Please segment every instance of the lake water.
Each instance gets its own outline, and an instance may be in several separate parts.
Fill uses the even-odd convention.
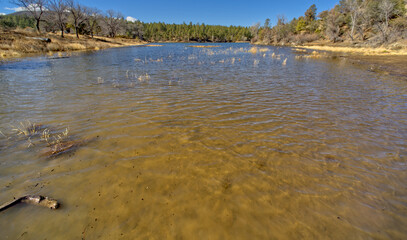
[[[0,213],[1,239],[345,239],[405,239],[407,234],[407,83],[405,79],[370,72],[348,63],[343,59],[297,59],[291,48],[262,47],[255,53],[246,52],[252,47],[247,44],[218,44],[218,48],[192,48],[187,44],[164,44],[160,47],[133,47],[112,49],[90,53],[76,53],[67,58],[36,57],[14,62],[3,62],[0,66],[0,129],[4,135],[0,135],[0,204],[28,194],[37,194],[52,197],[61,202],[62,207],[56,211],[36,206],[19,204]],[[68,128],[70,139],[93,139],[74,151],[48,159],[42,154],[46,145],[40,140],[17,135],[12,129],[29,121],[58,133]]]

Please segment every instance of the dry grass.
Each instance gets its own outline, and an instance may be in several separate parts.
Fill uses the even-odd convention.
[[[248,53],[257,54],[258,52],[263,53],[270,51],[270,49],[268,48],[264,48],[252,47],[247,51]]]
[[[109,38],[101,37],[90,38],[86,36],[81,36],[78,40],[74,34],[67,34],[62,39],[59,35],[50,33],[40,35],[28,29],[24,30],[19,29],[17,30],[0,32],[0,37],[1,41],[0,46],[0,58],[14,58],[28,56],[34,54],[51,54],[58,52],[83,51],[88,50],[97,50],[115,47],[131,46],[144,44],[146,43],[130,39],[117,38],[113,39]],[[32,38],[34,37],[49,38],[51,42],[47,42]]]
[[[291,50],[295,53],[305,53],[308,51],[306,49],[294,48]]]
[[[337,52],[351,54],[363,55],[368,56],[376,56],[397,55],[407,55],[407,47],[402,48],[398,49],[391,49],[382,47],[380,48],[371,48],[363,47],[357,48],[351,47],[347,47],[325,46],[303,46],[302,48],[322,51]]]
[[[201,48],[216,48],[221,46],[215,45],[190,45],[186,47]]]
[[[326,52],[320,52],[314,51],[309,54],[301,55],[299,55],[295,56],[296,61],[297,60],[304,59],[313,59],[326,58],[330,58],[333,56],[331,55]]]
[[[42,127],[42,125],[35,124],[35,123],[33,124],[29,121],[28,120],[24,122],[20,122],[19,125],[14,126],[12,125],[11,124],[12,129],[11,130],[18,136],[22,135],[20,136],[30,137],[38,134]]]
[[[253,54],[257,54],[258,50],[258,48],[257,47],[253,47],[249,49],[248,52]]]

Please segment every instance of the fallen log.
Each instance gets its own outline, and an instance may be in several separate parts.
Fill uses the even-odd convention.
[[[31,39],[38,40],[49,43],[51,42],[51,39],[49,38],[33,37],[26,37],[27,39]]]

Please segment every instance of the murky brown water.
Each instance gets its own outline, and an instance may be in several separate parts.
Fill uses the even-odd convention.
[[[407,83],[403,80],[358,69],[342,60],[296,60],[288,47],[254,54],[243,52],[251,47],[245,44],[225,44],[215,49],[194,49],[182,44],[168,44],[158,48],[130,48],[114,49],[59,59],[36,58],[0,65],[0,129],[10,140],[0,136],[0,203],[28,194],[39,194],[56,198],[62,202],[62,208],[55,211],[35,206],[18,205],[0,213],[1,239],[401,239],[407,237],[407,128]],[[30,146],[24,137],[12,136],[11,126],[25,120],[62,130],[69,126],[69,134],[75,139],[96,138],[74,152],[50,160],[41,156],[42,145]],[[273,52],[281,54],[280,59],[271,57]],[[287,57],[287,66],[281,65]]]

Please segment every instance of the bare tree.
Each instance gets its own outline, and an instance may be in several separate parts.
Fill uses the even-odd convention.
[[[360,0],[345,0],[344,3],[343,3],[347,11],[349,12],[351,20],[351,30],[349,34],[352,42],[354,41],[354,34],[356,29],[359,22],[359,17],[362,13],[362,5],[364,1]]]
[[[143,39],[143,25],[140,21],[130,22],[132,21],[127,21],[126,24],[126,35],[134,39],[138,37],[139,39]]]
[[[61,37],[64,37],[64,32],[66,27],[67,19],[67,10],[68,8],[65,0],[50,0],[49,3],[49,9],[51,12],[50,16],[56,25],[57,25],[61,32]]]
[[[11,3],[23,8],[30,12],[36,21],[36,27],[38,32],[40,32],[40,23],[42,19],[43,15],[46,10],[46,6],[48,2],[47,0],[11,0]]]
[[[108,36],[114,38],[117,34],[123,27],[123,15],[119,12],[117,12],[113,10],[109,10],[106,12],[106,16],[103,19],[106,27]]]
[[[380,31],[384,42],[388,41],[389,29],[389,21],[395,9],[395,3],[389,0],[382,0],[378,7],[379,10],[380,20],[376,25],[377,27]]]
[[[258,39],[258,34],[260,27],[260,23],[257,23],[253,25],[250,28],[250,32],[252,36],[252,42],[256,42]]]
[[[87,28],[92,38],[94,37],[94,35],[98,30],[99,26],[99,22],[101,18],[101,15],[99,10],[95,8],[86,8],[85,11],[88,17],[87,16],[86,22]]]
[[[364,3],[360,10],[360,16],[359,14],[360,19],[357,30],[358,30],[360,37],[361,35],[361,40],[365,42],[366,38],[365,34],[372,25],[372,19],[374,19],[373,14],[371,10],[368,6],[369,2],[369,0],[364,0]]]
[[[88,16],[87,15],[85,11],[85,7],[77,3],[73,0],[67,0],[68,11],[71,13],[72,19],[72,23],[75,29],[76,35],[78,39],[79,37],[79,27],[86,21]]]

